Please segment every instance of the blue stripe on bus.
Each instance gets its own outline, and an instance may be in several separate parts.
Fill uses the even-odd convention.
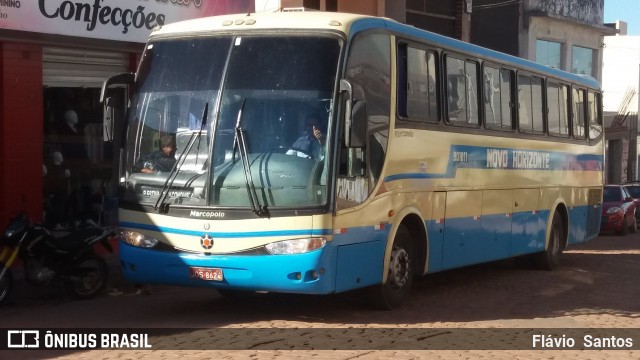
[[[384,182],[406,179],[426,179],[455,178],[457,169],[519,170],[557,171],[561,170],[584,171],[603,171],[603,155],[584,154],[580,155],[558,152],[522,149],[460,145],[451,145],[449,153],[449,159],[446,172],[442,173],[405,173],[390,175],[384,178]]]
[[[152,231],[172,234],[196,236],[201,236],[206,233],[211,236],[221,238],[232,238],[255,237],[288,236],[310,236],[329,235],[333,232],[329,229],[312,229],[290,230],[261,231],[251,232],[220,232],[198,231],[166,227],[147,224],[128,222],[120,222],[120,228],[136,229]]]
[[[131,282],[170,284],[180,285],[321,294],[345,291],[381,283],[384,252],[392,225],[388,224],[382,229],[372,225],[350,227],[346,232],[338,234],[323,249],[304,254],[286,255],[234,255],[226,254],[199,256],[191,254],[166,252],[134,247],[120,242],[120,257],[124,264],[123,273]],[[483,262],[543,251],[549,210],[513,213],[510,218],[502,214],[483,215],[479,218],[468,217],[447,219],[443,222],[434,220],[425,220],[429,239],[428,259],[430,273]],[[601,208],[592,206],[569,207],[569,244],[581,243],[597,235]],[[188,275],[191,266],[221,268],[224,274],[224,282],[197,280]],[[293,233],[299,232],[295,231],[257,232],[252,234]],[[136,228],[167,229],[158,227],[133,224]],[[316,272],[321,275],[318,280],[312,276]],[[330,230],[323,229],[315,232],[326,233]],[[246,236],[247,233],[240,233],[236,236]],[[185,230],[170,229],[181,233]],[[201,235],[193,231],[189,234]]]

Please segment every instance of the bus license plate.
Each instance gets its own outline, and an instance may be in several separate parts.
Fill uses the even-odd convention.
[[[190,267],[190,271],[191,277],[209,281],[223,281],[223,273],[222,269],[218,268]]]

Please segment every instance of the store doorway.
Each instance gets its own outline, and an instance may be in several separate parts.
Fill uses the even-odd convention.
[[[44,139],[43,170],[45,222],[51,227],[66,228],[87,225],[104,224],[104,198],[112,178],[113,160],[113,152],[109,143],[103,141],[102,118],[103,107],[99,102],[100,88],[91,88],[46,87],[43,92],[44,108]]]

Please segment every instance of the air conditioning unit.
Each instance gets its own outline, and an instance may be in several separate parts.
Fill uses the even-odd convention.
[[[314,11],[318,11],[315,9],[303,7],[291,7],[289,8],[282,8],[281,11],[284,12],[297,12]]]

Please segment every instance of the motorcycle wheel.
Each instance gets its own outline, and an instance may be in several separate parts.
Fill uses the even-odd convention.
[[[97,296],[106,286],[108,279],[108,267],[104,259],[98,256],[91,256],[79,260],[79,261],[73,269],[70,277],[66,282],[67,289],[72,296],[79,299],[88,299]]]
[[[2,279],[0,279],[0,304],[6,303],[11,291],[13,283],[12,273],[10,269],[7,269]],[[0,273],[4,271],[5,265],[2,263],[0,263]]]

